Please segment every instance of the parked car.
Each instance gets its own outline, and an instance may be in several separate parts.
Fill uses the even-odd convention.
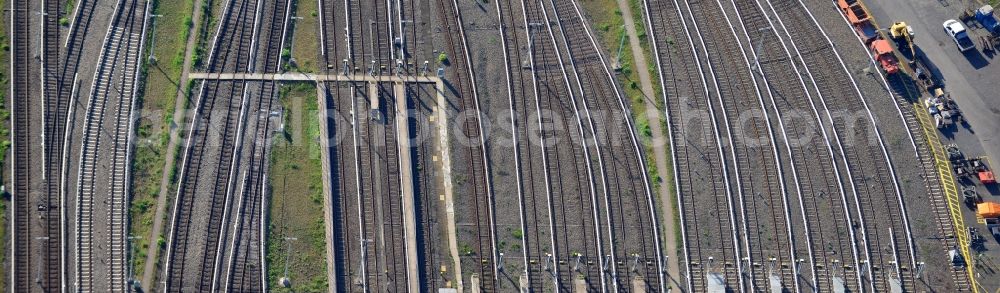
[[[960,51],[964,52],[969,50],[975,48],[974,43],[968,35],[965,26],[961,22],[951,19],[944,22],[943,25],[945,32],[949,34],[949,35],[957,45]]]

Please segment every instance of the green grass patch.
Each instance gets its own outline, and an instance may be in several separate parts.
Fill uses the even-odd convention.
[[[133,248],[134,268],[136,277],[141,277],[144,272],[147,255],[150,251],[150,243],[156,243],[162,235],[150,235],[154,221],[163,169],[166,161],[170,125],[173,121],[173,115],[182,68],[182,64],[175,62],[150,62],[144,68],[143,73],[146,80],[138,102],[141,118],[136,129],[136,139],[133,157],[132,182],[133,189],[130,213],[131,221],[130,234],[141,237],[135,240]],[[188,30],[193,9],[193,0],[173,1],[152,1],[154,14],[162,15],[153,19],[156,23],[156,30],[149,32],[146,53],[160,59],[183,55],[189,34]]]
[[[673,217],[675,235],[678,249],[682,248],[680,231],[679,210],[676,204],[676,187],[672,178],[673,174],[669,142],[664,147],[668,155],[666,170],[660,170],[655,163],[655,154],[651,144],[653,133],[646,114],[648,98],[656,109],[648,110],[661,112],[659,126],[663,132],[655,135],[667,138],[665,118],[662,114],[665,108],[657,70],[656,61],[646,30],[644,18],[644,11],[641,0],[628,0],[636,31],[646,61],[654,92],[653,97],[645,97],[642,92],[638,74],[634,69],[635,62],[627,39],[621,51],[620,63],[622,68],[617,76],[627,97],[631,100],[631,107],[639,138],[642,142],[648,175],[653,184],[654,190],[658,190],[661,184],[667,183],[668,194],[659,194],[658,198],[663,201],[671,201],[673,208],[670,215],[665,214],[660,204],[654,205],[660,215]],[[596,29],[594,30],[600,42],[611,54],[611,59],[616,57],[622,38],[625,34],[624,21],[616,0],[581,1],[584,9]],[[668,45],[673,42],[667,39]]]
[[[663,180],[658,169],[655,165],[655,159],[651,144],[652,132],[646,114],[646,110],[662,112],[663,108],[662,91],[656,70],[655,57],[651,51],[643,19],[643,11],[640,0],[629,0],[630,6],[637,35],[647,60],[654,91],[653,96],[647,97],[643,94],[638,73],[635,69],[635,61],[627,38],[623,44],[621,39],[626,36],[622,14],[615,0],[598,0],[581,2],[596,30],[597,37],[605,49],[611,53],[610,58],[617,59],[621,68],[617,76],[624,92],[631,102],[631,107],[637,130],[644,147],[647,164],[647,172],[656,189]],[[646,99],[650,100],[657,109],[647,109]],[[622,45],[621,52],[620,58],[617,53]],[[664,132],[656,136],[667,136]]]
[[[64,4],[63,9],[63,14],[66,15],[72,15],[76,7],[75,1],[71,0],[67,0]]]
[[[10,66],[0,66],[0,85],[4,90],[0,91],[0,131],[0,164],[3,168],[0,172],[0,184],[7,185],[9,176],[7,170],[11,170],[6,161],[5,155],[6,155],[11,143],[9,139],[10,135],[9,125],[10,121],[9,116],[8,102]],[[5,240],[0,242],[0,251],[5,252],[0,255],[0,263],[8,264],[8,255],[9,235],[8,237],[9,217],[8,208],[10,199],[8,194],[3,194],[0,198],[0,239]],[[0,51],[0,63],[7,65],[9,64],[9,51],[8,26],[4,25],[0,27],[0,44],[4,44]],[[5,265],[0,268],[0,275],[6,276],[10,273],[8,270],[9,266]],[[9,278],[4,277],[0,282],[0,288],[9,288],[8,285]],[[0,7],[7,7],[7,0],[0,0]]]
[[[323,213],[323,193],[319,121],[315,89],[311,83],[296,83],[289,85],[283,85],[280,91],[281,103],[284,110],[285,128],[274,140],[271,153],[269,177],[271,189],[271,224],[268,237],[267,252],[269,283],[274,292],[321,292],[327,290],[325,227]],[[288,276],[291,281],[291,288],[279,287],[279,279],[285,275],[286,257],[288,258]],[[286,237],[298,239],[286,241]]]
[[[291,70],[308,73],[313,73],[317,71],[321,65],[320,61],[319,19],[317,10],[318,6],[317,0],[298,0],[293,3],[293,15],[302,19],[293,19],[291,23],[293,33],[288,41],[292,44],[285,45],[290,47],[290,58],[289,67]]]

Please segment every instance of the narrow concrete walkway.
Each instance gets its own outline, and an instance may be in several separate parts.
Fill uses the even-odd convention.
[[[648,64],[640,43],[635,26],[631,8],[628,0],[617,0],[624,22],[625,30],[629,40],[630,49],[633,55],[635,70],[638,73],[646,107],[646,114],[652,134],[655,163],[661,177],[665,179],[673,174],[667,171],[673,168],[668,164],[667,149],[669,140],[661,126],[660,122],[663,109],[657,108],[655,92],[649,72]],[[669,180],[665,180],[656,191],[662,203],[662,208],[660,217],[664,243],[665,254],[667,255],[668,288],[673,288],[677,289],[684,288],[679,282],[680,273],[677,254],[677,243],[673,211],[673,202],[670,197]]]
[[[453,263],[454,282],[449,287],[457,289],[458,293],[464,293],[464,287],[460,256],[457,241],[457,235],[456,218],[454,206],[454,199],[451,169],[451,159],[449,140],[447,106],[447,101],[445,97],[445,89],[442,83],[436,84],[437,98],[437,104],[435,112],[438,123],[438,134],[440,155],[441,159],[440,166],[442,173],[441,177],[443,189],[443,196],[445,204],[446,224],[446,229],[449,254]]]
[[[156,271],[156,266],[160,251],[158,241],[164,227],[164,215],[166,209],[170,183],[170,175],[175,163],[177,145],[180,141],[177,121],[183,121],[185,116],[186,92],[188,77],[192,63],[193,52],[196,45],[196,35],[198,26],[201,22],[203,0],[194,0],[192,22],[186,46],[182,72],[176,94],[174,120],[169,127],[170,137],[166,150],[165,164],[163,168],[153,225],[150,235],[146,235],[149,243],[141,284],[144,292],[154,292],[150,289],[156,287],[152,284]]]
[[[411,146],[410,142],[408,117],[412,117],[406,103],[406,92],[405,87],[401,82],[394,86],[396,104],[395,119],[400,152],[399,161],[401,181],[403,220],[405,239],[405,245],[408,283],[410,292],[420,292],[420,284],[418,272],[418,262],[416,235],[414,182],[412,166],[412,159],[410,151]]]
[[[321,146],[322,172],[321,176],[322,180],[324,198],[323,203],[325,235],[328,241],[325,241],[327,273],[329,292],[338,292],[336,274],[337,276],[335,260],[337,259],[334,244],[332,240],[334,236],[333,230],[335,226],[333,222],[332,191],[332,176],[330,170],[330,158],[329,154],[330,144],[328,125],[326,121],[330,114],[328,113],[330,109],[326,101],[327,89],[325,83],[317,83],[316,89],[319,108],[318,115],[318,121],[320,121],[320,136],[319,140]]]

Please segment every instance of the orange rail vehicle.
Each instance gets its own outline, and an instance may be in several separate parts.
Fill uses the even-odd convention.
[[[893,74],[899,71],[898,61],[893,53],[893,49],[887,40],[881,39],[877,39],[871,43],[870,47],[876,61],[878,61],[887,74]]]
[[[899,71],[898,61],[895,56],[891,44],[886,40],[882,39],[877,28],[873,23],[870,16],[862,5],[859,0],[837,0],[838,7],[854,28],[856,33],[869,47],[876,62],[880,64],[887,74],[893,74]]]
[[[877,28],[872,23],[870,17],[865,9],[858,0],[838,0],[838,5],[842,12],[855,29],[857,34],[867,43],[874,39],[877,36],[878,32]]]

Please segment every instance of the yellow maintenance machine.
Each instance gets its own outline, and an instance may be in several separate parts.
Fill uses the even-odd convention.
[[[897,47],[902,48],[907,48],[911,59],[915,56],[914,44],[913,42],[914,32],[912,27],[908,25],[904,22],[895,22],[890,28],[890,34],[893,39],[897,42]]]

